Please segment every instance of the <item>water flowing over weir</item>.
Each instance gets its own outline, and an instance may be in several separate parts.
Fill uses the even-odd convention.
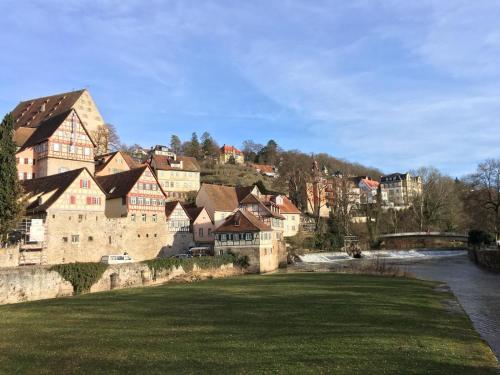
[[[433,259],[443,257],[448,257],[463,256],[468,253],[464,250],[397,250],[391,251],[389,250],[385,251],[366,251],[362,253],[361,261],[379,258],[380,259],[394,260],[415,259]],[[301,261],[305,263],[330,263],[337,262],[352,261],[353,259],[344,252],[332,252],[328,253],[311,253],[300,256]]]
[[[352,259],[344,253],[317,253],[307,254],[300,257],[302,261],[295,266],[299,270],[308,270],[335,271],[343,268],[343,266],[376,259],[384,259],[388,264],[400,266],[417,278],[445,282],[451,289],[470,318],[475,328],[490,346],[498,358],[500,358],[500,273],[495,273],[479,267],[468,259],[467,252],[462,250],[411,250],[407,251],[383,251],[363,252],[363,259]]]

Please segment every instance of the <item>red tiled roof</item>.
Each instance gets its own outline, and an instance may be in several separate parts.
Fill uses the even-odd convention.
[[[37,127],[44,121],[50,118],[70,110],[83,93],[85,89],[71,92],[63,93],[29,100],[20,102],[12,112],[12,114],[14,121],[14,128],[17,129],[20,127]],[[42,111],[43,104],[45,104],[45,109]]]
[[[379,184],[379,182],[373,180],[365,179],[360,180],[365,184],[371,188],[375,188],[374,189],[378,188]]]
[[[283,204],[277,206],[281,209],[280,210],[281,214],[300,214],[300,211],[293,203],[289,198],[283,195],[279,195],[281,196],[283,200]],[[264,198],[265,200],[272,201],[275,203],[276,195],[266,195]]]
[[[217,228],[216,227],[215,232],[220,232],[224,233],[231,232],[237,233],[242,232],[251,232],[270,231],[272,230],[270,226],[261,221],[251,213],[245,210],[239,209],[233,214],[226,218],[224,222]]]
[[[233,146],[224,144],[220,149],[223,154],[231,153],[242,154],[242,151],[241,151]]]
[[[272,165],[260,164],[251,164],[252,167],[261,172],[259,173],[275,173],[275,170],[273,166]]]

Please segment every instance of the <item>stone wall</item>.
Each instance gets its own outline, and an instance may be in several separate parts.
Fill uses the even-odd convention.
[[[5,267],[14,267],[18,265],[19,263],[19,247],[17,246],[13,246],[15,247],[0,248],[0,268]]]
[[[73,295],[73,288],[71,284],[60,276],[58,272],[50,270],[50,266],[31,266],[27,267],[6,268],[0,270],[0,305],[68,296]],[[158,272],[154,280],[148,267],[141,263],[130,263],[132,264],[110,265],[100,278],[90,289],[90,293],[117,289],[162,284],[174,278],[188,274],[180,267]],[[236,274],[241,272],[231,264],[227,264],[215,269],[201,270],[195,266],[192,275],[201,274],[217,277]]]
[[[494,249],[469,249],[469,256],[471,260],[475,262],[481,266],[489,269],[493,271],[500,272],[500,250]]]

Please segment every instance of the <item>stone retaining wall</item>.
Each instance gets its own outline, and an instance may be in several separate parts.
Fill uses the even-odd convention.
[[[500,250],[494,249],[469,249],[469,258],[476,263],[488,269],[498,272],[500,272]]]
[[[50,266],[29,266],[25,267],[0,268],[0,305],[60,297],[73,295],[73,288],[71,284],[60,276],[58,272],[50,270]],[[224,265],[219,268],[201,270],[195,265],[192,273],[186,273],[182,267],[174,268],[157,272],[156,278],[153,278],[148,266],[142,263],[130,263],[132,264],[110,265],[100,278],[90,289],[90,293],[132,287],[136,287],[162,284],[176,277],[201,274],[206,277],[221,277],[236,274],[240,272],[233,264]]]

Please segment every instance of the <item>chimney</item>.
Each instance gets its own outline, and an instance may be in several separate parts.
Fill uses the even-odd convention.
[[[40,112],[44,112],[46,108],[46,104],[44,103],[43,102],[40,108]]]

